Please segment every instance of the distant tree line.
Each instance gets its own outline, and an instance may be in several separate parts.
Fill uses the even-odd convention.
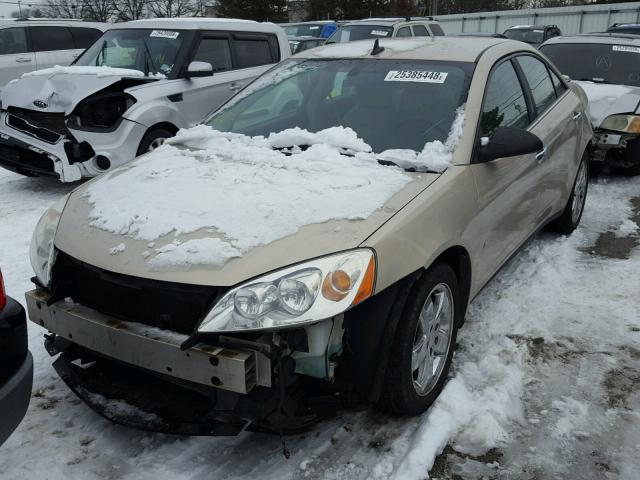
[[[29,8],[22,8],[22,12],[13,12],[12,17],[23,16],[65,18],[72,18],[102,22],[135,20],[141,18],[160,17],[211,16],[248,19],[263,21],[286,22],[289,16],[289,11],[295,10],[304,12],[309,20],[326,19],[343,20],[382,16],[408,16],[436,14],[440,15],[489,11],[566,6],[600,3],[615,3],[620,0],[45,0],[41,6]]]

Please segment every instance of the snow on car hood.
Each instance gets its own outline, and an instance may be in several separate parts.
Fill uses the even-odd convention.
[[[351,129],[336,127],[316,133],[292,129],[265,138],[218,132],[203,125],[181,132],[165,145],[127,165],[85,184],[73,193],[63,213],[55,243],[63,251],[85,262],[119,273],[171,281],[217,285],[231,285],[276,268],[319,256],[356,247],[438,177],[434,173],[408,174],[398,167],[380,165],[369,147]]]
[[[46,112],[62,112],[69,115],[79,102],[90,95],[103,89],[124,78],[140,78],[141,81],[145,81],[145,76],[141,71],[128,69],[94,66],[77,66],[63,67],[57,66],[52,68],[34,71],[23,75],[18,79],[13,80],[3,88],[1,95],[2,105],[4,109],[10,106]]]
[[[613,114],[626,113],[632,113],[638,110],[640,99],[640,87],[596,83],[588,81],[575,81],[575,83],[582,87],[588,97],[590,116],[593,126],[596,128],[600,126],[604,119]]]

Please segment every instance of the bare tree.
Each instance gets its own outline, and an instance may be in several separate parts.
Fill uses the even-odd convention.
[[[83,18],[83,14],[85,5],[85,0],[46,0],[46,1],[41,9],[43,16],[51,18],[78,19]]]
[[[191,0],[150,0],[148,4],[149,10],[153,16],[158,17],[170,18],[186,16],[192,16],[196,14],[198,6],[195,1]]]
[[[117,11],[116,6],[112,0],[84,0],[84,4],[83,19],[92,21],[103,22],[109,22],[113,20]]]
[[[149,0],[113,0],[113,4],[115,9],[118,21],[129,21],[144,18]]]

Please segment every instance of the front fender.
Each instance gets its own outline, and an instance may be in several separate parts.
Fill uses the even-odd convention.
[[[176,104],[167,99],[157,99],[137,105],[135,105],[122,116],[126,119],[142,125],[148,128],[159,123],[168,123],[172,124],[178,128],[187,128],[189,125],[185,116]]]

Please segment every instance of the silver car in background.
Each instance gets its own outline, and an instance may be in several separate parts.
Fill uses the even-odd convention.
[[[25,175],[53,175],[66,183],[102,173],[156,147],[179,130],[198,124],[211,112],[272,65],[290,56],[290,48],[284,30],[275,24],[241,20],[198,18],[142,20],[118,24],[109,30],[81,55],[72,67],[56,67],[28,74],[8,85],[2,92],[2,109],[0,121],[0,166]]]
[[[69,65],[107,29],[108,25],[103,23],[85,22],[73,20],[37,19],[18,19],[14,20],[0,20],[0,90],[4,87],[8,82],[26,73],[39,69],[51,67],[55,65]]]

